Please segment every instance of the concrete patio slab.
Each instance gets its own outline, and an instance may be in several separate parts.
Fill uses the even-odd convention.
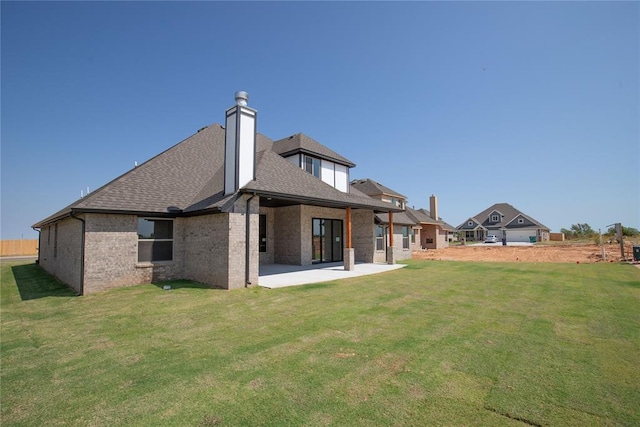
[[[259,274],[259,281],[258,285],[267,288],[277,288],[315,283],[374,274],[390,271],[405,267],[405,264],[388,264],[356,263],[354,271],[345,271],[343,262],[334,263],[318,264],[308,266],[300,266],[277,264],[260,265]]]

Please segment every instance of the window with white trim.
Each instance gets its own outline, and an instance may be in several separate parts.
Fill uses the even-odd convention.
[[[491,218],[491,222],[499,222],[499,215],[492,215]]]
[[[407,226],[403,226],[402,229],[402,234],[403,238],[402,239],[403,245],[403,249],[408,249],[410,248],[409,241],[409,227]]]
[[[524,219],[522,218],[518,218],[518,224],[524,224]]]
[[[169,261],[173,260],[173,219],[145,218],[138,218],[137,232],[138,236],[138,262],[148,262]]]
[[[377,224],[376,229],[376,251],[384,251],[384,230],[383,226]]]
[[[471,226],[470,227],[474,225],[475,224],[471,221],[468,221],[467,226]]]

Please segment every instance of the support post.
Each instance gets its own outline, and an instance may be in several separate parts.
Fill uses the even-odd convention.
[[[393,218],[393,212],[389,212],[389,247],[387,247],[387,263],[390,264],[395,264],[394,247],[394,241]]]
[[[346,210],[346,229],[347,237],[346,246],[348,249],[352,248],[352,230],[351,211],[351,207],[347,207]]]
[[[344,267],[345,271],[351,271],[355,269],[355,255],[354,250],[352,247],[352,229],[351,212],[351,208],[347,206],[346,211],[346,248],[344,256]]]

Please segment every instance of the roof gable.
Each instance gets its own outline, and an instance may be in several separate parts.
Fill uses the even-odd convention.
[[[355,164],[346,158],[302,133],[298,133],[274,142],[273,147],[273,151],[281,156],[286,157],[300,153],[312,155],[350,167],[355,167]]]
[[[404,199],[406,200],[406,196],[403,195],[375,181],[368,178],[363,179],[358,179],[351,181],[350,186],[356,188],[366,194],[370,196],[376,196],[384,194],[387,195]]]
[[[484,210],[471,218],[481,223],[484,226],[489,226],[493,228],[498,227],[509,227],[518,216],[522,216],[530,222],[529,226],[533,225],[542,228],[549,229],[541,223],[531,217],[526,215],[511,205],[506,203],[497,203]],[[495,212],[502,215],[499,222],[492,222],[490,216]]]

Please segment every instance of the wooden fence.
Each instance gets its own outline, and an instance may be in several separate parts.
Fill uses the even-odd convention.
[[[38,240],[36,239],[30,240],[23,239],[21,240],[0,240],[0,256],[4,257],[7,256],[30,256],[37,255],[38,251]]]
[[[550,241],[564,241],[565,239],[564,233],[549,233]]]

